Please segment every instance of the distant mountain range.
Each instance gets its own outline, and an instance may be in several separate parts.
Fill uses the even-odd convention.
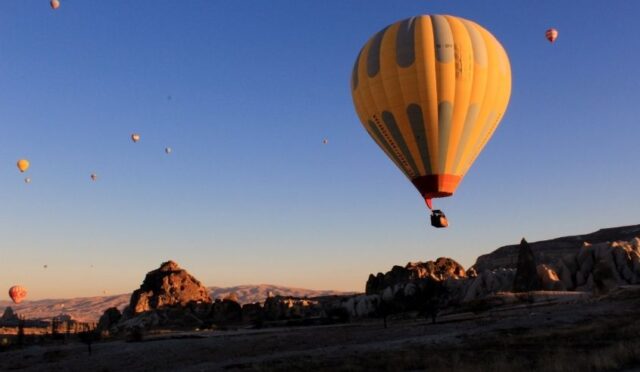
[[[42,319],[46,320],[61,314],[68,314],[78,321],[87,322],[96,322],[107,308],[116,307],[121,310],[129,303],[131,294],[120,294],[107,296],[74,298],[68,299],[50,299],[31,301],[26,301],[18,306],[9,301],[0,301],[0,316],[8,305],[17,313],[29,319]],[[243,285],[231,287],[208,287],[212,298],[217,299],[235,293],[241,304],[259,302],[263,302],[270,292],[274,295],[301,297],[314,297],[332,295],[346,295],[354,293],[329,290],[314,290],[265,284],[259,285]]]

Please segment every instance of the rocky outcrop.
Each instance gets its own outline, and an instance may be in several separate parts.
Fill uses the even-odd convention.
[[[110,332],[113,327],[115,327],[122,317],[121,312],[115,307],[111,307],[106,310],[100,318],[97,325],[97,329],[101,332],[105,332],[106,333]]]
[[[6,307],[2,316],[1,318],[0,316],[0,321],[4,323],[7,322],[18,322],[19,318],[17,314],[13,311],[12,307]]]
[[[221,324],[234,323],[242,321],[243,316],[242,307],[238,302],[233,300],[233,298],[226,298],[222,300],[216,300],[213,304],[208,318],[215,324]]]
[[[408,263],[405,267],[395,266],[387,273],[378,273],[375,277],[372,273],[368,279],[366,285],[366,294],[381,294],[388,288],[392,288],[398,285],[404,286],[407,283],[429,278],[438,281],[442,281],[450,278],[455,279],[465,278],[466,274],[464,268],[458,263],[450,258],[441,257],[434,261]]]
[[[544,264],[539,264],[536,268],[537,275],[540,282],[541,289],[545,291],[565,291],[566,288],[556,272],[553,268],[548,265]]]
[[[319,301],[310,299],[303,299],[291,297],[274,296],[266,299],[262,310],[266,320],[276,320],[298,318],[304,318],[321,316],[323,311]]]
[[[529,243],[534,253],[535,259],[538,264],[544,264],[551,265],[560,260],[566,257],[572,257],[579,252],[584,243],[596,244],[617,241],[629,241],[640,235],[640,225],[627,226],[603,229],[597,231],[593,233],[581,235],[569,236],[548,240]],[[485,270],[490,270],[502,268],[516,268],[519,249],[519,245],[510,245],[499,248],[491,253],[479,256],[472,267],[479,273]]]
[[[637,237],[629,241],[617,241],[610,243],[584,244],[576,254],[562,258],[554,265],[559,279],[567,290],[590,291],[605,292],[621,285],[640,284],[640,238]]]
[[[541,289],[541,286],[537,271],[537,266],[533,252],[530,246],[524,238],[521,241],[519,251],[516,275],[514,279],[513,288],[513,292],[522,292],[535,291]]]
[[[516,270],[503,268],[495,270],[486,270],[475,277],[466,281],[447,281],[446,284],[450,291],[454,303],[462,303],[483,298],[496,293],[501,292],[512,291],[514,281],[516,274]]]
[[[184,307],[191,303],[211,303],[212,301],[206,288],[196,279],[185,270],[180,268],[178,264],[172,261],[163,262],[159,269],[152,271],[148,273],[139,289],[133,292],[128,310],[131,315],[134,315],[153,310],[169,307],[179,306]]]

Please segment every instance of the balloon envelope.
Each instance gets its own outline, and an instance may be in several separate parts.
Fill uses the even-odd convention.
[[[558,32],[556,29],[552,28],[551,28],[546,31],[545,36],[549,42],[554,43],[558,36]]]
[[[31,178],[27,177],[24,179],[24,182],[28,184],[31,183]]]
[[[29,168],[30,164],[28,160],[24,159],[20,159],[17,163],[17,166],[20,172],[24,172]]]
[[[168,147],[165,148],[165,153],[168,154],[170,154],[172,152],[172,148]]]
[[[134,143],[139,141],[140,139],[140,135],[135,133],[131,135],[131,138]]]
[[[352,73],[351,88],[355,109],[365,129],[377,144],[411,181],[425,199],[451,196],[466,173],[497,127],[507,107],[511,89],[510,63],[502,46],[488,31],[476,23],[462,18],[446,15],[423,15],[400,21],[385,28],[373,36],[364,46],[357,57]]]
[[[59,8],[60,7],[60,3],[59,0],[51,0],[50,3],[51,8],[54,9],[54,10]]]
[[[19,285],[14,285],[16,286],[12,286],[9,290],[9,295],[12,300],[15,304],[19,304],[20,303],[26,298],[27,294],[27,289]]]
[[[90,177],[92,181],[96,181],[97,179],[97,175],[94,173],[90,175]]]

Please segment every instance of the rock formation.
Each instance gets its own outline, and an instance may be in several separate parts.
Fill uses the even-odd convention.
[[[464,268],[458,263],[450,258],[439,257],[436,261],[409,263],[404,267],[394,266],[387,274],[379,273],[375,276],[371,274],[366,284],[366,294],[380,294],[388,288],[392,288],[399,284],[403,286],[407,283],[427,278],[430,278],[437,281],[442,281],[450,278],[454,279],[465,278],[466,274]]]
[[[110,332],[111,328],[117,325],[120,320],[122,316],[121,312],[115,307],[111,307],[106,310],[100,318],[97,325],[97,329],[102,332],[106,332],[106,333]]]
[[[275,296],[267,298],[263,307],[263,314],[267,320],[274,320],[298,318],[304,318],[316,316],[320,316],[322,312],[322,308],[318,300],[296,298],[292,297]]]
[[[589,291],[596,290],[600,292],[605,292],[620,285],[640,284],[640,236],[628,241],[617,241],[610,243],[585,244],[573,255],[566,256],[559,260],[553,265],[563,286],[568,290]]]
[[[180,306],[183,307],[191,303],[211,303],[212,301],[206,288],[196,279],[185,270],[180,268],[178,264],[172,261],[163,262],[159,269],[152,271],[148,273],[139,289],[133,292],[128,310],[133,315],[139,314],[145,312],[166,307]]]
[[[537,263],[550,265],[567,256],[573,256],[579,252],[585,242],[593,244],[603,243],[617,241],[629,241],[640,235],[640,225],[631,225],[604,229],[588,234],[563,237],[549,240],[530,243],[533,252]],[[482,255],[477,258],[476,262],[472,267],[479,273],[485,270],[492,270],[502,268],[516,268],[519,249],[519,245],[515,244],[501,247],[488,254]]]
[[[524,238],[521,241],[519,251],[516,275],[514,280],[513,289],[514,292],[524,292],[533,291],[541,289],[540,279],[538,278],[537,266],[533,252],[530,246]]]
[[[242,321],[243,315],[242,308],[240,304],[232,299],[226,298],[222,300],[216,300],[213,304],[208,318],[215,324],[220,324],[233,323]]]

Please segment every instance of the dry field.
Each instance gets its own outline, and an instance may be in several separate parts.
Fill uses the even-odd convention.
[[[620,290],[606,297],[547,303],[517,304],[477,313],[455,314],[441,317],[439,324],[431,324],[421,319],[391,319],[386,330],[380,320],[370,320],[340,325],[220,331],[180,332],[147,334],[141,342],[109,341],[94,344],[92,356],[88,354],[86,346],[78,342],[61,343],[42,346],[32,346],[0,353],[0,370],[41,371],[172,371],[252,370],[371,371],[375,370],[488,371],[538,370],[545,371],[598,371],[635,370],[640,367],[640,288],[633,287]]]

